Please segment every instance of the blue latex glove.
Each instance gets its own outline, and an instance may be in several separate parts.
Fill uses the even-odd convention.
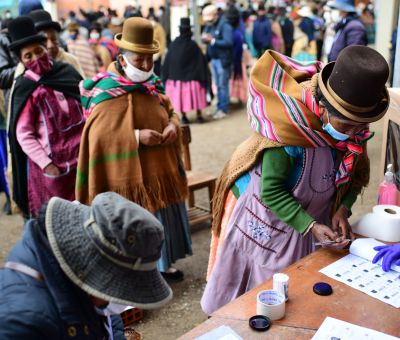
[[[389,271],[392,264],[395,263],[396,265],[400,265],[400,244],[391,244],[393,245],[389,245],[377,246],[373,249],[378,251],[378,252],[375,256],[372,261],[374,264],[380,260],[382,258],[383,258],[382,263],[382,269],[385,271]]]

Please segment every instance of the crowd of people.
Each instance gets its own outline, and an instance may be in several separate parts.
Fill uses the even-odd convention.
[[[203,113],[215,97],[215,109],[209,113],[215,119],[228,118],[232,97],[246,103],[252,135],[236,149],[218,179],[213,206],[212,235],[207,283],[201,303],[203,310],[209,314],[316,249],[313,241],[331,241],[333,249],[343,249],[353,237],[348,219],[357,196],[369,182],[369,163],[366,146],[372,135],[368,124],[382,118],[388,108],[390,99],[386,87],[390,67],[379,53],[366,46],[371,40],[369,7],[358,9],[351,0],[336,0],[328,6],[322,0],[316,5],[269,7],[262,2],[247,9],[231,0],[224,9],[208,3],[201,10],[202,25],[201,44],[194,41],[190,18],[180,18],[178,38],[172,40],[165,8],[151,9],[145,19],[139,9],[128,5],[122,18],[112,9],[69,14],[65,20],[54,21],[39,1],[20,1],[20,16],[3,20],[0,38],[0,168],[0,190],[6,194],[5,213],[11,213],[11,197],[26,221],[23,238],[11,252],[0,275],[0,337],[23,336],[51,339],[78,336],[86,339],[123,338],[121,320],[114,316],[128,305],[144,308],[157,308],[171,300],[171,291],[166,282],[182,281],[185,274],[174,266],[177,261],[193,253],[186,202],[188,192],[187,179],[181,153],[181,123],[190,124],[188,112],[195,111],[198,123],[206,122]],[[399,260],[398,247],[379,249],[386,263]],[[31,315],[20,320],[5,308],[12,304],[19,315]],[[7,171],[8,153],[12,163]]]

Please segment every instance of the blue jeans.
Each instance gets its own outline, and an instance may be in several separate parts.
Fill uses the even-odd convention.
[[[227,113],[229,109],[229,103],[230,99],[229,92],[229,82],[231,70],[230,67],[226,68],[223,67],[220,59],[212,59],[211,61],[213,81],[217,87],[217,109]]]

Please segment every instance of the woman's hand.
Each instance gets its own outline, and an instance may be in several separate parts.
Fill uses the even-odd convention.
[[[347,245],[349,241],[342,241],[346,238],[343,236],[339,237],[338,233],[333,231],[332,229],[327,226],[323,224],[315,223],[311,230],[314,236],[319,242],[334,241],[336,242],[334,243],[325,245],[322,247],[326,247],[336,249],[342,249]]]
[[[355,237],[351,230],[351,227],[348,221],[348,211],[346,207],[342,206],[341,205],[334,215],[332,219],[332,227],[333,231],[337,232],[339,235],[350,239],[354,241]]]
[[[51,163],[44,168],[44,172],[48,175],[53,176],[59,176],[61,174],[59,169],[52,163]]]
[[[144,129],[139,131],[139,142],[144,145],[151,146],[158,145],[162,143],[163,139],[163,135],[160,133],[154,130],[148,129]]]
[[[164,130],[162,136],[162,144],[171,144],[175,142],[178,136],[177,130],[177,126],[175,124],[171,123],[169,123],[167,127]]]

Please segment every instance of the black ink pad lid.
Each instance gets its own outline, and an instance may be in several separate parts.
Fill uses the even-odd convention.
[[[253,329],[257,331],[265,331],[269,329],[272,323],[272,321],[267,317],[263,315],[254,315],[256,316],[252,316],[249,320],[249,326]]]
[[[332,294],[333,292],[331,285],[325,282],[318,282],[314,284],[313,289],[314,293],[315,293],[322,296],[327,296]]]

